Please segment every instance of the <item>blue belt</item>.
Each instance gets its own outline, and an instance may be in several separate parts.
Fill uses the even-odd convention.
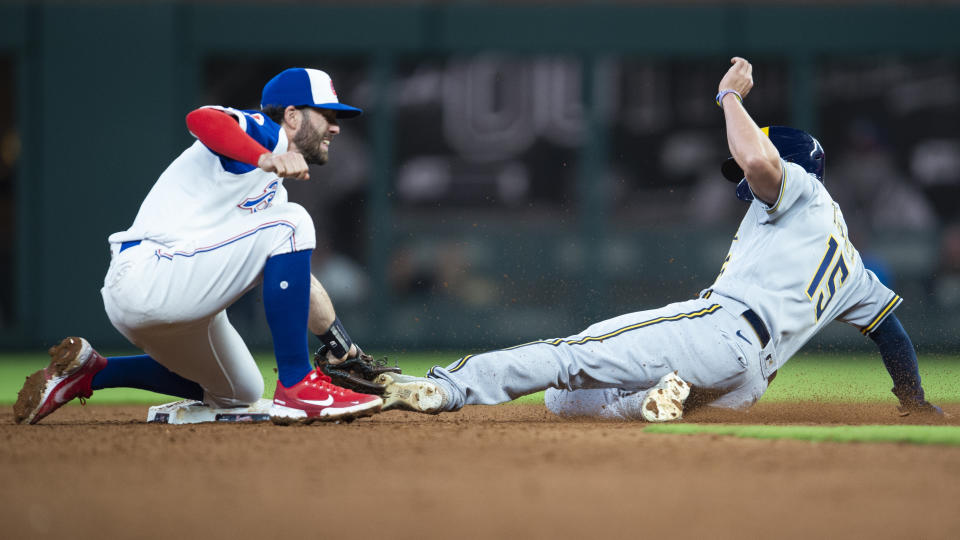
[[[753,310],[749,309],[740,314],[753,328],[761,342],[761,347],[765,347],[768,343],[770,339],[770,335],[764,324],[757,314]]]
[[[127,249],[138,245],[141,244],[142,240],[136,240],[132,241],[128,241],[121,243],[121,246],[119,252],[123,253],[122,252]]]

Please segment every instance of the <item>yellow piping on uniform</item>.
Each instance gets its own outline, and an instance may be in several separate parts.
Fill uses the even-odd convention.
[[[627,326],[601,336],[590,336],[577,340],[570,341],[562,339],[542,340],[523,344],[507,348],[502,350],[511,350],[530,345],[539,344],[549,344],[554,346],[558,346],[562,344],[573,345],[582,344],[593,341],[600,341],[614,337],[626,332],[640,328],[664,322],[696,318],[713,313],[720,308],[720,304],[714,304],[709,307],[692,313],[683,313],[667,317],[660,317],[639,323]]]
[[[661,317],[624,327],[604,335],[593,337],[586,337],[579,340],[569,341],[563,339],[541,340],[526,343],[506,348],[501,350],[506,351],[537,344],[546,344],[557,346],[564,344],[571,345],[576,345],[594,341],[602,341],[619,335],[629,331],[664,322],[696,318],[711,314],[721,307],[719,304],[714,304],[699,311],[688,313],[683,313],[667,317]],[[467,355],[458,361],[456,365],[448,370],[450,372],[455,372],[462,368],[470,358],[476,355]]]
[[[890,311],[901,301],[901,297],[895,294],[894,298],[890,301],[877,317],[867,326],[861,332],[865,335],[872,331],[874,328],[887,314]]]
[[[779,206],[783,198],[785,190],[786,179],[785,168],[781,160],[781,176],[782,174],[781,186],[777,201],[773,207],[767,210],[766,209],[767,214],[771,214],[775,212]]]
[[[467,360],[473,356],[475,355],[466,355],[458,362],[456,366],[447,371],[453,372],[458,370],[463,367]]]

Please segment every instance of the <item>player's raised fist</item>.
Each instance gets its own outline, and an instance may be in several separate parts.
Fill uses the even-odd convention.
[[[309,168],[304,157],[299,152],[286,152],[279,154],[273,154],[267,153],[260,156],[258,163],[258,167],[263,170],[269,172],[275,172],[279,177],[303,180],[309,179]]]
[[[732,65],[721,80],[718,86],[718,91],[728,90],[726,89],[734,90],[739,93],[744,99],[753,87],[752,66],[746,59],[739,57],[734,57],[730,60]]]

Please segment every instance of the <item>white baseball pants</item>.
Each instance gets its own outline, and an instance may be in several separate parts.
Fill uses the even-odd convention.
[[[108,317],[116,328],[135,345],[170,370],[201,385],[205,391],[205,402],[218,407],[240,406],[255,402],[263,394],[264,382],[251,354],[240,336],[228,321],[225,309],[260,282],[266,260],[271,256],[315,248],[314,224],[306,210],[294,203],[283,203],[226,223],[200,238],[171,245],[163,245],[146,239],[139,245],[120,251],[120,244],[111,244],[112,259],[101,292]]]

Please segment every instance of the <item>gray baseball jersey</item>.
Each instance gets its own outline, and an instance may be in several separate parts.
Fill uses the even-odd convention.
[[[773,363],[766,362],[762,369],[767,375],[781,366],[829,322],[836,319],[851,324],[867,334],[901,303],[901,298],[882,284],[873,273],[865,268],[858,252],[850,241],[842,212],[822,184],[798,165],[784,162],[782,183],[778,200],[770,207],[755,197],[740,225],[718,277],[712,287],[701,294],[708,299],[712,292],[736,299],[753,309],[767,325],[776,353]]]
[[[696,299],[624,315],[592,325],[581,333],[561,339],[542,340],[488,353],[466,356],[446,368],[434,367],[428,375],[448,393],[447,410],[455,410],[467,404],[495,404],[550,387],[546,404],[557,413],[581,415],[639,417],[637,396],[673,370],[694,386],[720,391],[723,395],[712,405],[735,408],[749,406],[764,394],[768,378],[830,320],[839,319],[870,333],[901,301],[900,297],[881,284],[873,273],[865,269],[859,255],[850,242],[841,211],[820,182],[795,164],[783,163],[783,181],[778,199],[770,207],[755,198],[743,219],[716,282]]]

